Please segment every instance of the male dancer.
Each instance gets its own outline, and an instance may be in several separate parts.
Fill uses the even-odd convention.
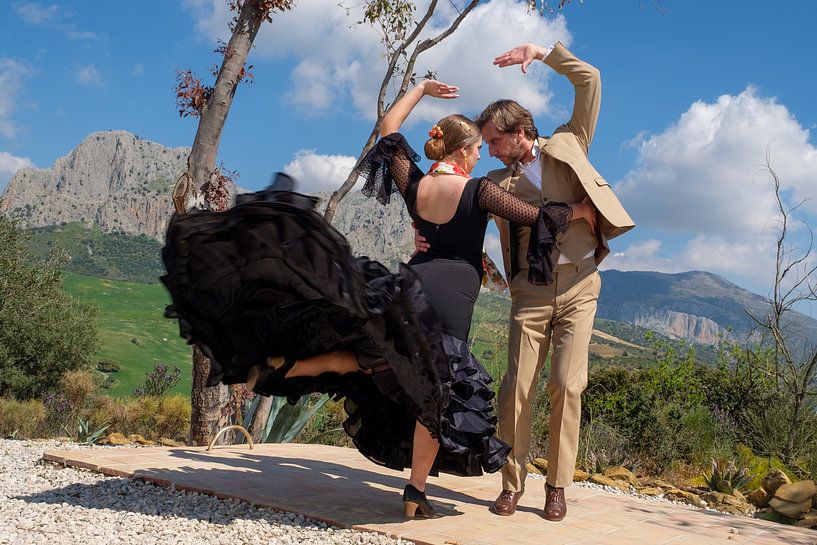
[[[592,167],[587,156],[598,118],[601,88],[599,70],[572,55],[560,42],[549,48],[525,43],[497,57],[493,63],[501,68],[519,64],[524,73],[535,60],[542,61],[558,73],[567,76],[575,88],[574,110],[569,121],[556,129],[551,138],[539,137],[530,113],[514,101],[502,100],[490,104],[477,119],[491,155],[501,160],[507,167],[487,174],[494,181],[526,201],[537,204],[555,201],[574,203],[589,199],[597,210],[596,228],[585,221],[575,221],[557,239],[552,256],[554,281],[546,287],[528,283],[525,258],[530,230],[495,217],[500,234],[506,275],[509,281],[512,301],[509,335],[508,371],[501,383],[498,402],[499,434],[513,449],[508,463],[502,468],[503,488],[492,509],[498,515],[512,515],[524,490],[526,472],[525,463],[531,445],[531,404],[535,396],[538,376],[551,346],[552,350],[548,388],[551,410],[548,438],[549,445],[544,517],[552,521],[562,520],[566,514],[564,487],[571,485],[577,456],[582,393],[587,384],[588,352],[600,288],[597,266],[609,252],[607,241],[635,226],[602,176]]]

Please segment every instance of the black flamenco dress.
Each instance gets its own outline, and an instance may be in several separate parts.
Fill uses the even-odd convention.
[[[279,184],[263,191],[239,196],[235,207],[225,212],[196,211],[172,217],[162,255],[167,272],[161,279],[173,298],[166,315],[179,319],[180,333],[189,343],[198,345],[210,359],[209,385],[245,383],[252,367],[264,364],[268,356],[285,356],[292,360],[336,350],[353,350],[364,372],[288,378],[277,372],[263,373],[253,387],[258,394],[286,396],[293,402],[307,393],[320,392],[343,398],[348,417],[343,427],[359,451],[374,462],[395,469],[410,467],[414,422],[420,420],[442,445],[431,471],[473,476],[498,470],[504,463],[511,447],[494,437],[496,421],[491,404],[490,377],[468,350],[466,337],[482,271],[481,251],[488,211],[535,228],[528,254],[532,281],[546,281],[550,271],[549,250],[556,234],[569,224],[570,208],[555,204],[541,210],[517,200],[486,180],[470,180],[453,221],[435,228],[437,236],[467,227],[469,246],[445,252],[447,238],[430,238],[433,254],[416,258],[393,273],[375,261],[353,255],[347,241],[314,210],[317,199],[293,192],[290,184]],[[427,224],[414,211],[413,200],[421,173],[414,162],[418,159],[400,134],[383,138],[360,165],[359,171],[366,179],[365,192],[386,203],[393,191],[401,191],[421,231],[428,236]],[[493,200],[498,195],[506,208],[498,209]]]

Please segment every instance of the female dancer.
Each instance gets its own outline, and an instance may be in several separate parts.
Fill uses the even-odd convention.
[[[428,474],[440,471],[469,476],[498,470],[504,463],[510,448],[494,437],[496,420],[491,405],[490,376],[469,352],[466,341],[483,271],[481,253],[489,212],[533,228],[528,256],[532,280],[544,281],[550,273],[549,251],[557,233],[563,231],[572,219],[594,220],[590,205],[551,203],[541,209],[519,200],[484,178],[469,178],[482,146],[480,130],[470,119],[459,115],[446,116],[433,127],[424,151],[435,163],[425,176],[416,165],[418,158],[398,130],[416,104],[426,95],[446,99],[457,98],[457,88],[429,79],[413,88],[389,110],[381,125],[381,139],[357,169],[366,182],[363,192],[385,204],[399,190],[419,231],[431,244],[432,251],[417,255],[395,275],[367,258],[353,258],[345,240],[313,211],[314,199],[275,188],[240,198],[234,210],[173,217],[163,255],[169,273],[162,279],[174,298],[170,314],[179,317],[182,336],[203,348],[211,359],[210,384],[245,382],[257,392],[296,397],[316,390],[346,397],[345,409],[350,416],[343,426],[359,450],[373,461],[394,468],[412,467],[403,498],[406,516],[435,516],[424,492]]]

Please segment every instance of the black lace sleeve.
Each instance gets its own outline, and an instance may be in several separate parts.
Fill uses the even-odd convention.
[[[416,164],[421,158],[409,145],[401,133],[393,133],[380,139],[377,143],[366,155],[355,170],[359,177],[363,177],[365,182],[361,192],[368,197],[374,197],[382,204],[388,204],[393,193],[398,189],[404,196],[409,185],[417,182],[423,176],[422,172]]]
[[[482,209],[512,222],[532,228],[527,253],[529,283],[536,285],[549,285],[552,281],[553,262],[550,255],[557,235],[567,229],[572,219],[572,210],[569,205],[559,202],[549,203],[541,208],[521,200],[484,177],[480,182],[479,204]]]

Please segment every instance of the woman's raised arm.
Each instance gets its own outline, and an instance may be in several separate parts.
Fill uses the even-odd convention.
[[[380,129],[380,136],[382,137],[399,131],[400,128],[405,120],[420,100],[427,95],[437,98],[448,99],[454,99],[459,97],[458,92],[458,87],[450,85],[434,80],[424,80],[408,91],[395,103],[389,109],[381,122]]]

